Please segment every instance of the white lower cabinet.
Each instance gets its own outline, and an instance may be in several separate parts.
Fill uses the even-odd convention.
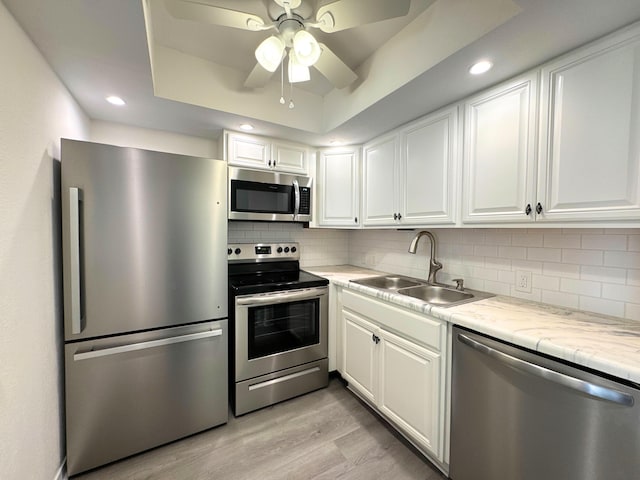
[[[345,288],[342,293],[341,322],[343,359],[339,369],[344,379],[349,382],[349,387],[374,407],[416,446],[446,471],[447,466],[444,452],[447,408],[446,381],[446,324],[437,319],[389,304]]]
[[[437,456],[441,460],[439,423],[440,411],[440,355],[380,328],[380,342],[378,346],[380,355],[379,364],[378,406],[384,414]]]

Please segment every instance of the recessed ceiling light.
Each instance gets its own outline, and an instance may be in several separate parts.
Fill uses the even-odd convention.
[[[469,73],[474,74],[472,75],[477,75],[485,73],[491,69],[493,65],[491,61],[485,60],[481,60],[476,63],[469,68]]]
[[[241,124],[239,128],[242,130],[247,131],[251,131],[255,128],[250,124],[246,123],[245,124]]]
[[[106,97],[106,99],[108,102],[114,105],[121,106],[125,105],[126,103],[121,97],[115,96],[110,96]]]
[[[334,146],[338,146],[343,145],[344,142],[343,141],[334,139],[329,142],[330,145]]]

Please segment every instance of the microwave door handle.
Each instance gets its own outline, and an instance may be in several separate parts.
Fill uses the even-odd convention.
[[[295,220],[298,216],[300,207],[300,193],[299,184],[296,178],[293,180],[294,196],[294,218]]]

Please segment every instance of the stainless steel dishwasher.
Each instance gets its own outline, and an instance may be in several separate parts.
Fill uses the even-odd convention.
[[[451,437],[450,476],[454,480],[627,480],[640,478],[640,409],[635,403],[640,397],[638,386],[624,385],[606,378],[454,326],[453,335],[452,418]]]

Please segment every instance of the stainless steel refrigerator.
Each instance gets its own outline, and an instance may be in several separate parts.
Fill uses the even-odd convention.
[[[67,472],[72,475],[226,422],[228,413],[227,258],[227,194],[226,167],[223,161],[62,139],[62,194]]]

